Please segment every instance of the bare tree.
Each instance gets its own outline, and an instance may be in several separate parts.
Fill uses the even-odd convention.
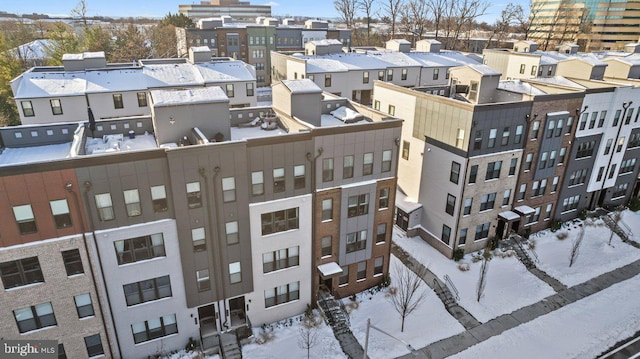
[[[583,240],[584,236],[585,229],[583,225],[576,239],[572,241],[572,243],[570,255],[570,260],[569,267],[570,267],[574,264],[577,259],[579,253],[579,249]]]
[[[611,214],[611,218],[614,224],[610,229],[611,231],[610,237],[607,245],[611,245],[612,240],[615,233],[614,230],[619,224],[622,218],[622,213],[621,213],[624,207],[623,207],[618,206]]]
[[[485,0],[454,0],[451,5],[451,10],[448,23],[453,30],[453,44],[452,49],[456,49],[457,47],[458,40],[463,30],[467,30],[467,34],[468,36],[472,25],[477,19],[485,14],[490,4]],[[451,38],[451,32],[447,30],[447,39]]]
[[[523,11],[516,14],[516,16],[519,27],[519,32],[524,33],[524,40],[528,40],[531,32],[532,26],[538,20],[544,4],[543,2],[534,2],[531,6],[528,14],[521,8]]]
[[[489,262],[491,259],[491,254],[486,248],[482,256],[482,263],[477,286],[476,290],[477,298],[478,303],[483,296],[487,281],[487,277]]]
[[[445,18],[447,2],[446,0],[427,0],[426,4],[428,8],[432,15],[432,18],[435,29],[435,37],[437,38],[444,16]]]
[[[491,43],[494,37],[495,37],[498,44],[505,39],[506,35],[512,27],[513,25],[517,23],[518,16],[523,12],[522,6],[518,4],[510,3],[502,10],[499,18],[496,19],[489,39],[486,44],[486,48],[491,47]]]
[[[348,29],[351,29],[354,25],[354,20],[356,12],[358,8],[358,0],[334,0],[334,7],[339,14],[341,18],[345,23]]]
[[[394,308],[400,315],[402,319],[401,331],[403,331],[406,317],[419,307],[426,297],[426,293],[423,287],[424,283],[422,279],[426,274],[426,268],[422,267],[414,272],[403,265],[395,265],[393,272],[392,282],[395,279],[395,293],[391,294],[390,299]]]
[[[302,324],[299,329],[299,333],[298,344],[300,348],[307,351],[307,359],[311,358],[310,357],[310,349],[317,345],[319,338],[319,332],[318,327],[321,321],[313,312],[307,311],[304,316],[302,320]]]
[[[422,36],[426,30],[427,22],[429,21],[428,8],[426,0],[409,0],[401,9],[401,24],[405,31],[409,32],[418,37],[418,41]]]
[[[363,11],[366,18],[367,32],[367,45],[370,45],[369,41],[370,41],[371,26],[371,22],[372,16],[374,12],[373,5],[374,7],[375,0],[359,0],[358,3],[358,7]]]
[[[71,11],[71,13],[72,17],[76,18],[76,17],[81,19],[83,23],[85,30],[88,26],[87,15],[88,9],[86,0],[80,0],[78,4]]]
[[[402,8],[403,4],[403,0],[382,0],[380,9],[383,15],[388,17],[391,22],[391,35],[390,39],[394,37],[396,28],[396,24]]]

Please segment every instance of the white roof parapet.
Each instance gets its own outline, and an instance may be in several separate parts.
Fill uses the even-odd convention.
[[[211,103],[214,102],[228,102],[229,100],[224,91],[220,87],[214,86],[212,87],[196,88],[181,90],[155,90],[151,91],[151,96],[155,107],[160,107],[173,106],[183,104]]]

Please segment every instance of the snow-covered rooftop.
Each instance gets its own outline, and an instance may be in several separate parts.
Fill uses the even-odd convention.
[[[466,65],[470,68],[483,75],[492,76],[499,76],[502,74],[489,66],[488,65],[480,64],[469,64],[471,65]]]
[[[498,85],[499,89],[512,92],[524,94],[535,95],[543,95],[547,93],[535,87],[528,83],[524,82],[520,80],[507,80],[505,81],[500,81]]]
[[[107,92],[129,91],[144,90],[147,88],[146,83],[146,77],[143,73],[142,68],[124,68],[126,69],[105,70],[87,71],[85,75],[86,83],[86,93]]]
[[[396,201],[395,205],[406,213],[410,213],[422,207],[422,203],[418,203],[416,199],[408,197],[402,191],[398,190],[396,192]]]
[[[342,44],[339,40],[333,39],[324,39],[320,40],[316,40],[310,41],[308,43],[315,45],[316,47],[319,46],[340,45],[342,45]]]
[[[101,138],[86,137],[85,152],[87,155],[119,152],[128,151],[137,151],[158,148],[154,135],[146,133],[141,135],[137,135],[132,139],[122,134],[110,135],[106,135]]]
[[[236,81],[251,81],[255,80],[255,69],[251,66],[241,61],[237,60],[235,61],[225,61],[201,63],[196,64],[196,67],[199,72],[201,77],[205,83],[214,83]]]
[[[0,166],[4,166],[43,162],[49,162],[70,157],[71,142],[68,142],[60,144],[55,144],[39,146],[12,148],[6,148],[0,152]]]
[[[203,84],[204,80],[201,74],[193,65],[185,63],[179,64],[171,64],[167,65],[163,64],[151,64],[143,66],[143,73],[146,75],[148,83],[147,84],[148,88],[152,88],[178,86],[194,86]]]
[[[283,85],[285,85],[291,92],[295,94],[312,93],[321,93],[322,89],[315,84],[314,82],[309,79],[303,79],[299,80],[282,80]]]
[[[33,98],[57,96],[81,96],[84,92],[86,87],[85,72],[27,72],[22,75],[16,93],[14,94],[16,99],[25,98]]]
[[[28,60],[50,58],[46,50],[53,45],[53,41],[48,39],[38,39],[19,46],[11,50],[13,52],[18,51],[20,55],[24,58]]]
[[[173,106],[187,103],[192,104],[218,102],[228,102],[228,98],[223,90],[217,86],[211,87],[195,88],[180,90],[151,90],[151,97],[155,107]]]

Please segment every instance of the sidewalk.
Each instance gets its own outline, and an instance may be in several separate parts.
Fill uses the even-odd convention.
[[[494,336],[556,310],[574,302],[601,291],[611,286],[640,274],[640,259],[625,266],[601,275],[586,282],[560,291],[536,303],[519,309],[509,314],[502,315],[485,323],[469,328],[464,332],[431,344],[419,350],[426,357],[434,359],[446,358]],[[406,257],[398,257],[410,268],[418,262],[405,252]],[[401,357],[407,359],[414,359],[415,355],[409,354]]]

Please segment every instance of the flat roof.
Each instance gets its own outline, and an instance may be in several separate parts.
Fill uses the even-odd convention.
[[[66,143],[37,146],[13,148],[4,148],[4,150],[0,152],[0,166],[4,166],[54,161],[71,157],[70,153],[72,142],[66,142]]]
[[[322,93],[322,89],[319,86],[309,79],[302,79],[300,80],[282,80],[282,84],[288,88],[291,92],[296,94],[309,93]]]
[[[224,91],[219,86],[214,86],[210,87],[202,87],[179,90],[164,89],[160,90],[151,90],[151,97],[155,107],[175,106],[181,104],[192,104],[218,102],[228,102],[229,99]]]
[[[158,148],[154,134],[146,134],[137,135],[133,138],[129,138],[126,134],[106,135],[100,138],[86,137],[85,152],[88,155],[102,154],[120,152],[145,150]]]

